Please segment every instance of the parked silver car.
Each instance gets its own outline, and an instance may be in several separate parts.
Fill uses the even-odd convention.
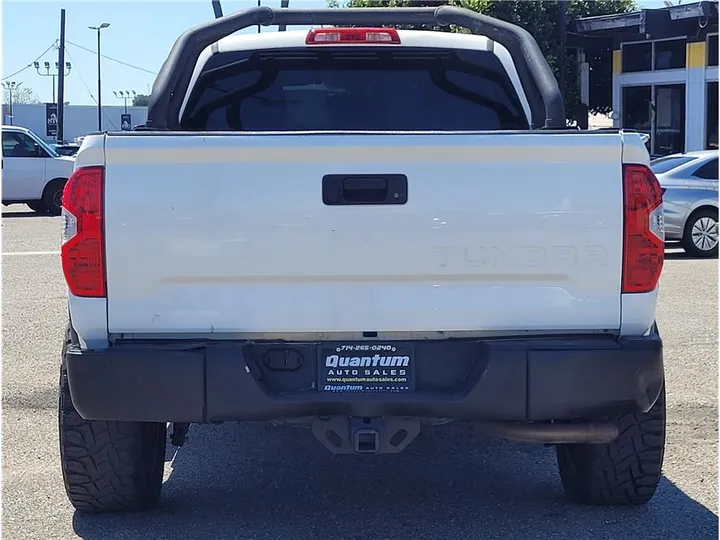
[[[652,161],[651,167],[665,191],[663,196],[666,242],[679,241],[686,252],[692,255],[711,257],[718,255],[718,151],[708,150],[669,155]]]

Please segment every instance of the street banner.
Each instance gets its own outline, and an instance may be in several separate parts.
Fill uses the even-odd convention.
[[[46,137],[56,137],[58,130],[58,107],[56,103],[46,103]]]

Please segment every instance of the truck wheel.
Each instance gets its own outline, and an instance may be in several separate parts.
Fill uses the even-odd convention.
[[[683,249],[690,255],[698,257],[718,257],[718,209],[704,208],[695,212],[689,217],[685,227],[682,243]]]
[[[660,481],[664,452],[666,421],[665,391],[664,386],[657,401],[647,413],[622,415],[614,420],[620,431],[619,439],[607,444],[569,444],[556,446],[557,457],[562,484],[567,497],[574,502],[593,505],[639,505],[647,503],[653,496]]]
[[[47,210],[52,215],[60,215],[62,206],[62,197],[64,186],[67,181],[66,179],[59,178],[53,180],[47,184],[43,192],[42,199],[42,203]]]
[[[80,512],[100,512],[142,510],[154,507],[158,502],[162,485],[166,439],[166,425],[161,423],[102,421],[84,420],[74,408],[69,390],[67,373],[64,361],[68,340],[63,349],[63,362],[60,377],[59,418],[59,431],[61,466],[66,492],[73,506]]]
[[[33,211],[39,213],[45,213],[47,212],[46,208],[42,202],[43,201],[32,201],[25,204]]]

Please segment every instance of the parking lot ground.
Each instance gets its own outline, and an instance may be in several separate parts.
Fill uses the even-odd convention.
[[[191,427],[188,443],[174,456],[168,453],[163,499],[158,510],[135,515],[91,516],[76,514],[65,497],[59,465],[56,410],[59,356],[66,320],[65,290],[57,252],[60,233],[60,218],[37,216],[22,206],[3,211],[2,229],[3,431],[3,538],[10,540],[87,538],[100,540],[221,539],[477,539],[632,539],[713,540],[718,537],[717,448],[718,317],[717,304],[717,260],[692,260],[676,249],[670,249],[662,280],[658,319],[665,346],[669,419],[664,478],[656,497],[644,508],[590,508],[568,504],[563,497],[552,448],[481,438],[470,424],[454,424],[426,430],[404,453],[395,456],[333,457],[304,429],[230,423]]]

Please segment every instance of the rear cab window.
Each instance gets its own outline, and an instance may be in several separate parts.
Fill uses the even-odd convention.
[[[518,95],[502,63],[494,53],[486,51],[405,47],[392,49],[340,47],[318,49],[298,48],[216,53],[206,63],[188,99],[181,121],[181,128],[196,131],[467,131],[527,130],[529,124]]]

